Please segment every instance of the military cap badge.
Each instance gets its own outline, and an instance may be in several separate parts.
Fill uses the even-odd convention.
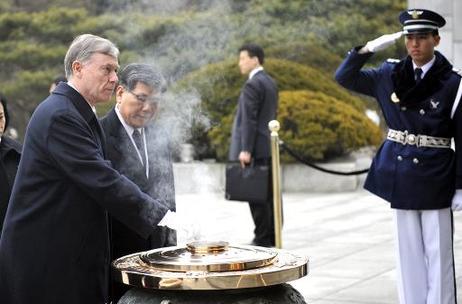
[[[421,11],[415,10],[411,10],[413,11],[408,11],[408,15],[409,14],[411,15],[413,19],[418,19],[419,17],[423,12],[424,11],[419,10]]]

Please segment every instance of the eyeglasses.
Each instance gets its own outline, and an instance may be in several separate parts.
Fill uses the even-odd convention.
[[[141,94],[137,94],[129,90],[126,91],[130,93],[136,98],[138,102],[143,103],[143,104],[148,103],[151,105],[157,106],[160,103],[161,99],[159,96],[149,96]]]

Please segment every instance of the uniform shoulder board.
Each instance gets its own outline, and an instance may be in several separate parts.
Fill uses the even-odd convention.
[[[398,59],[392,58],[388,58],[387,61],[389,63],[398,63],[401,61]]]
[[[461,77],[462,75],[462,70],[461,69],[453,68],[453,72],[454,72],[460,75]]]

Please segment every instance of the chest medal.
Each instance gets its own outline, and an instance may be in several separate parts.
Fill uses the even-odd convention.
[[[441,102],[436,101],[433,99],[430,100],[431,108],[433,109],[437,109],[440,103]]]

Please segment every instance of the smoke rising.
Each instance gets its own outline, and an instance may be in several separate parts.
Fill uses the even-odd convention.
[[[125,45],[140,46],[138,55],[129,54],[129,62],[121,62],[122,66],[134,61],[153,65],[160,70],[167,82],[169,88],[165,96],[159,113],[156,118],[156,126],[166,130],[174,155],[178,158],[181,145],[189,140],[192,134],[191,128],[196,125],[206,130],[211,126],[209,118],[202,108],[201,103],[201,96],[193,86],[176,93],[171,90],[175,83],[188,73],[210,63],[220,61],[236,53],[235,46],[231,44],[236,38],[238,23],[230,18],[231,6],[228,1],[201,0],[197,1],[182,0],[160,1],[141,1],[116,1],[112,8],[132,12],[136,12],[131,19],[124,21],[126,32],[122,40]],[[140,34],[147,29],[142,26],[137,18],[141,15],[149,18],[145,20],[153,24],[153,32]],[[150,44],[142,41],[144,35],[156,35],[155,43]],[[190,18],[185,11],[194,8],[194,18]],[[167,25],[158,25],[165,22],[164,16],[169,16],[169,21]],[[172,15],[178,15],[182,21],[175,21]]]
[[[281,31],[275,34],[269,31],[268,23],[273,20],[263,9],[256,6],[254,10],[241,15],[232,14],[237,9],[245,11],[247,4],[240,4],[236,7],[235,1],[221,1],[207,0],[191,1],[185,0],[151,1],[143,0],[141,1],[114,1],[113,8],[130,12],[132,19],[123,20],[126,31],[121,49],[124,59],[123,45],[137,46],[139,53],[126,55],[128,62],[121,62],[122,66],[134,61],[150,64],[158,68],[166,78],[169,89],[188,73],[208,64],[235,57],[237,62],[237,50],[243,43],[251,41],[268,41],[274,43],[284,43],[296,36],[305,35],[300,28],[293,29],[280,24]],[[179,156],[182,145],[191,138],[193,126],[200,125],[205,130],[211,126],[211,120],[201,107],[201,96],[193,86],[179,92],[168,89],[164,97],[154,122],[154,129],[159,131],[149,133],[148,143],[155,156],[156,198],[167,199],[171,196],[171,182],[169,168],[173,158],[168,155]],[[219,189],[212,189],[213,182],[209,180],[211,175],[202,169],[194,170],[189,178],[200,180],[201,192],[207,193],[215,192]],[[140,20],[151,25],[148,29]],[[194,7],[194,14],[187,11]],[[150,37],[149,44],[143,37]],[[204,210],[194,210],[200,214]],[[240,37],[247,37],[246,42]],[[188,214],[194,218],[195,214]]]
[[[210,127],[210,121],[206,114],[202,112],[200,95],[191,88],[189,91],[175,92],[167,92],[164,96],[159,113],[157,113],[155,120],[155,126],[164,130],[170,142],[169,145],[170,149],[177,155],[179,155],[182,144],[188,141],[191,137],[193,124],[198,124],[202,126],[206,129]],[[163,140],[161,139],[157,139],[154,141]]]

